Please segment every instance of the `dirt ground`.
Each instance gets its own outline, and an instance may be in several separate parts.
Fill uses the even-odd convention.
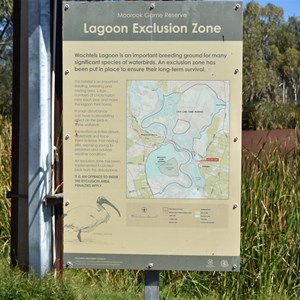
[[[277,129],[279,130],[261,131],[242,131],[242,154],[243,158],[257,155],[263,146],[265,152],[270,152],[274,151],[275,147],[279,148],[281,153],[285,154],[290,153],[290,154],[294,152],[297,144],[298,144],[297,139],[297,134],[300,138],[300,130],[297,131],[293,129]]]

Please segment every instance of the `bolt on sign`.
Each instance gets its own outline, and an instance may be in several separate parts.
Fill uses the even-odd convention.
[[[242,27],[242,2],[227,1],[221,2],[198,1],[186,2],[77,2],[69,1],[63,3],[63,78],[64,112],[64,262],[67,267],[82,268],[231,271],[239,271],[240,239],[241,131]]]

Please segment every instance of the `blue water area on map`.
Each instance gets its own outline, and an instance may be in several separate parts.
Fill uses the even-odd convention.
[[[161,104],[161,108],[157,111],[152,113],[144,118],[142,121],[142,126],[145,130],[145,128],[149,129],[149,125],[153,123],[160,123],[164,124],[168,128],[172,128],[175,126],[177,119],[176,120],[176,115],[177,105],[181,98],[181,95],[177,93],[174,93],[170,95],[166,96],[163,95],[160,90],[156,90],[157,94]],[[157,132],[152,132],[155,133]]]
[[[149,90],[154,91],[159,95],[161,94],[161,98],[163,96],[161,91],[156,88],[158,87],[155,87],[154,82],[148,81],[150,82],[144,81],[135,81],[131,82],[129,93],[130,97],[129,99],[132,112],[142,111],[143,109],[140,99],[140,94],[136,91],[141,88],[141,87]]]
[[[176,147],[171,143],[165,144],[149,154],[146,163],[146,169],[147,179],[153,183],[157,182],[158,186],[161,184],[162,176],[167,177],[161,172],[160,167],[167,162],[173,159],[177,160],[177,172],[179,173],[178,177],[182,177],[181,181],[185,181],[188,183],[190,182],[189,177],[181,172],[181,166],[187,163],[190,159],[189,155],[186,151],[182,151]],[[174,180],[171,177],[170,180]]]
[[[208,120],[209,121],[200,128],[193,126],[183,133],[179,134],[174,133],[173,130],[178,120],[177,113],[177,106],[181,100],[182,94],[180,93],[173,93],[169,95],[163,95],[160,89],[156,90],[161,107],[156,111],[143,118],[140,124],[142,128],[154,134],[160,135],[164,132],[164,137],[166,137],[170,140],[172,140],[177,144],[190,149],[193,147],[193,139],[196,138],[201,139],[202,137],[201,133],[205,131],[211,125],[216,114],[217,114],[224,109],[224,101],[218,98],[216,94],[208,86],[202,86],[201,93],[201,99],[212,106],[210,108],[211,113],[209,116],[205,115]],[[205,114],[206,107],[201,103],[199,103],[194,99],[190,102],[194,102],[195,110],[203,109]],[[201,114],[190,114],[190,118],[194,125],[197,121],[197,118],[201,118]]]
[[[131,87],[130,94],[130,106],[132,111],[135,111],[140,107],[139,98],[136,92],[135,93],[137,86],[137,82],[133,82]]]
[[[133,113],[137,118],[140,128],[148,132],[164,138],[163,142],[159,148],[153,150],[148,156],[145,166],[145,171],[149,187],[154,190],[155,196],[164,197],[164,195],[169,196],[174,191],[186,192],[186,197],[196,198],[202,195],[205,184],[204,180],[200,174],[197,160],[202,158],[206,155],[208,139],[206,130],[212,126],[215,116],[223,110],[229,116],[229,104],[218,98],[216,93],[209,87],[203,84],[192,86],[184,92],[174,92],[166,96],[161,89],[157,87],[157,82],[148,82],[134,81],[131,86],[130,91],[130,106]],[[145,110],[144,105],[140,98],[142,93],[147,92],[155,94],[153,98],[155,102],[151,103],[148,108],[154,107],[152,111],[148,110],[148,115],[145,116]],[[226,117],[228,126],[229,117]],[[144,112],[141,116],[139,112]]]

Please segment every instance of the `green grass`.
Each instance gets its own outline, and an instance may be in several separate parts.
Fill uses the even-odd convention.
[[[276,148],[272,153],[265,153],[263,149],[257,157],[244,161],[242,172],[242,217],[241,240],[241,271],[237,273],[164,271],[160,273],[161,299],[279,299],[300,299],[300,238],[299,234],[300,214],[300,144],[297,140],[297,153],[286,155]],[[42,280],[35,278],[32,274],[24,273],[17,268],[11,269],[9,265],[9,227],[10,213],[9,208],[10,200],[4,199],[3,195],[5,190],[9,190],[10,166],[10,139],[11,131],[9,122],[0,118],[1,171],[0,176],[1,197],[0,205],[0,299],[105,299],[143,299],[143,285],[144,275],[142,271],[122,270],[65,270],[62,279],[54,279],[53,274],[46,275]]]
[[[0,261],[0,300],[30,299],[39,300],[51,299],[55,300],[60,299],[66,300],[107,299],[123,300],[138,299],[142,299],[141,286],[133,284],[135,280],[133,273],[121,278],[110,273],[105,271],[101,272],[101,281],[98,273],[87,270],[82,271],[76,270],[68,270],[64,275],[62,279],[54,279],[53,274],[49,274],[41,280],[29,273],[25,273],[17,269],[11,269],[6,261]],[[116,281],[120,284],[130,283],[130,285],[115,286]],[[115,281],[111,282],[114,276]]]

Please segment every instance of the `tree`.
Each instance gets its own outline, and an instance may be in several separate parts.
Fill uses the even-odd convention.
[[[0,53],[0,59],[4,59],[5,55],[7,55],[7,51],[10,52],[12,51],[12,36],[13,32],[12,23],[12,0],[8,1],[9,0],[0,0]]]
[[[297,50],[300,50],[300,22],[299,18],[293,17],[289,17],[288,21],[288,25],[287,29],[290,33],[294,35],[296,43],[295,48],[296,46]]]
[[[264,91],[266,84],[265,80],[266,76],[266,70],[264,62],[263,51],[262,53],[263,36],[262,31],[261,8],[259,4],[255,2],[250,2],[246,7],[244,14],[244,51],[243,62],[244,68],[243,81],[244,101],[245,103],[258,101],[261,98],[265,91]]]
[[[278,101],[280,90],[278,82],[279,75],[278,74],[276,68],[273,68],[274,53],[272,52],[270,47],[274,42],[276,38],[276,33],[278,29],[280,29],[283,23],[283,10],[269,3],[266,7],[262,7],[255,1],[248,3],[244,12],[244,55],[243,60],[244,66],[243,87],[244,95],[243,99],[245,104],[258,102],[263,99],[272,102]]]
[[[272,4],[268,4],[264,7],[259,5],[259,3],[253,1],[248,3],[244,11],[244,48],[243,99],[244,105],[251,103],[257,103],[264,100],[270,103],[285,102],[289,100],[299,104],[299,82],[298,71],[299,69],[298,56],[300,49],[300,23],[298,19],[294,17],[289,18],[288,22],[284,21],[282,9]]]
[[[12,42],[13,28],[12,16],[13,0],[0,0],[0,115],[11,115],[12,89],[12,58],[13,40]]]
[[[290,84],[291,85],[294,102],[296,104],[300,104],[298,94],[299,96],[300,78],[300,51],[294,48],[288,48],[284,55],[283,60],[283,67],[284,75],[286,79]]]

